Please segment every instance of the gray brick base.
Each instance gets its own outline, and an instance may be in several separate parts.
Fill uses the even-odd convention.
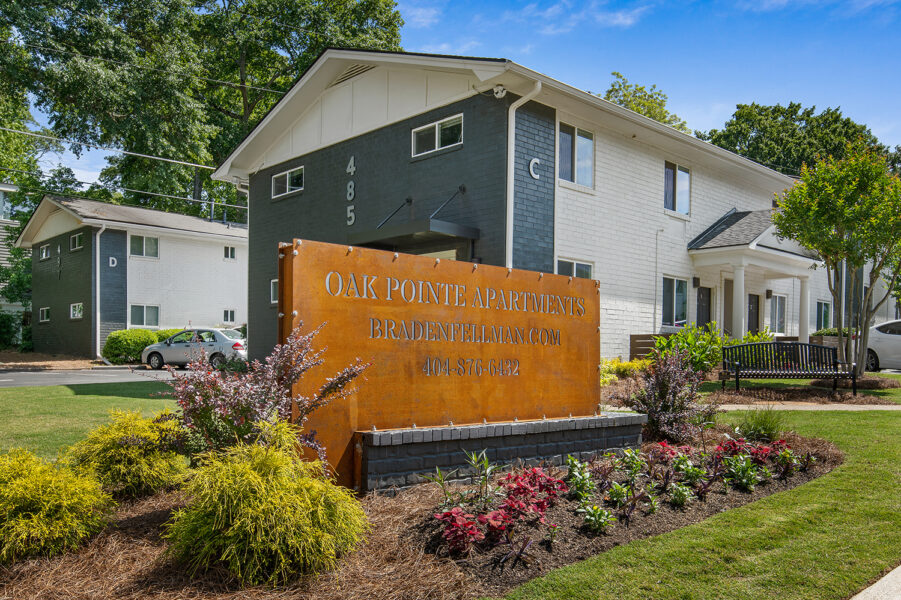
[[[562,464],[568,454],[586,459],[598,453],[640,445],[642,426],[648,418],[639,413],[619,412],[586,417],[429,428],[401,429],[357,433],[362,491],[409,486],[423,481],[421,474],[432,472],[438,467],[445,471],[455,471],[454,478],[461,478],[471,474],[463,452],[484,450],[493,463],[506,464],[521,461],[527,464],[537,464],[543,461],[558,465]]]

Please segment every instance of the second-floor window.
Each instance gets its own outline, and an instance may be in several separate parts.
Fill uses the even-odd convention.
[[[578,184],[587,187],[593,187],[594,156],[594,142],[592,133],[561,122],[559,129],[559,156],[558,175],[560,179]]]
[[[83,248],[84,244],[84,232],[80,232],[70,236],[70,251],[78,250]]]
[[[226,246],[224,248],[224,259],[235,260],[236,258],[236,247]]]
[[[664,277],[663,282],[662,313],[662,325],[669,326],[681,327],[686,324],[687,316],[687,280]]]
[[[427,154],[445,148],[462,144],[463,140],[463,115],[459,114],[412,130],[412,156],[415,157]]]
[[[158,238],[132,235],[130,242],[130,256],[159,258],[159,242]]]
[[[82,319],[84,315],[84,308],[83,303],[74,303],[70,305],[70,319],[75,320]]]
[[[49,259],[51,255],[50,250],[50,244],[46,244],[39,247],[39,259],[44,260]]]
[[[690,169],[665,160],[665,178],[664,201],[664,208],[686,215],[690,212],[691,180]]]
[[[777,333],[784,334],[786,331],[786,296],[782,295],[773,295],[771,299],[771,306],[770,325],[772,333]]]
[[[274,198],[304,189],[304,166],[295,168],[272,176],[272,198]]]
[[[569,260],[561,259],[557,261],[557,274],[567,276],[572,276],[582,278],[591,279],[592,275],[592,264]]]

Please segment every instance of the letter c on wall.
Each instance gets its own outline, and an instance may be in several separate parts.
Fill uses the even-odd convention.
[[[529,172],[532,178],[537,180],[540,178],[538,173],[536,171],[536,167],[540,165],[540,160],[537,158],[533,158],[529,163]]]

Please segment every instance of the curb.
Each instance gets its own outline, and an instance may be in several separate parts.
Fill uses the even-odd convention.
[[[133,370],[140,371],[147,370],[145,365],[95,365],[90,368],[90,370]]]
[[[892,600],[901,597],[901,567],[897,567],[872,585],[851,598],[851,600]]]

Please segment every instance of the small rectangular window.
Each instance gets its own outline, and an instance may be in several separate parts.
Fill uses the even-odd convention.
[[[817,301],[816,311],[816,329],[819,330],[832,327],[831,310],[831,302],[827,301]]]
[[[667,326],[681,327],[685,325],[687,318],[687,280],[664,277],[662,286],[663,290],[662,305],[662,325]]]
[[[45,260],[50,258],[50,248],[49,244],[46,244],[39,247],[39,260]]]
[[[786,296],[780,295],[773,295],[771,299],[771,305],[770,326],[773,333],[785,334],[786,330]]]
[[[272,199],[292,192],[304,190],[304,166],[295,168],[272,176]]]
[[[80,232],[70,236],[70,251],[78,250],[83,248],[84,244],[84,232]]]
[[[159,307],[148,305],[131,305],[131,325],[136,326],[155,327],[159,326]]]
[[[559,128],[559,137],[558,141],[559,149],[558,175],[560,179],[572,182],[587,187],[593,187],[594,157],[594,142],[592,133],[561,122]]]
[[[223,313],[223,322],[230,324],[235,322],[235,310],[229,309],[225,309]]]
[[[412,130],[412,157],[424,155],[441,149],[463,144],[463,115],[459,114]]]
[[[273,305],[278,303],[278,279],[272,279],[270,282],[270,301]]]
[[[690,211],[691,182],[690,169],[665,160],[665,171],[664,204],[665,209],[683,214],[688,215]]]
[[[236,258],[236,247],[226,246],[224,248],[224,259],[235,260]]]
[[[561,275],[578,277],[579,278],[591,279],[592,275],[592,265],[587,263],[562,259],[557,261],[557,274]]]
[[[84,311],[83,303],[74,303],[70,305],[70,319],[75,320],[82,319]]]
[[[159,258],[159,243],[158,238],[132,235],[130,239],[130,256]]]
[[[41,307],[39,310],[39,322],[50,322],[50,307]]]

